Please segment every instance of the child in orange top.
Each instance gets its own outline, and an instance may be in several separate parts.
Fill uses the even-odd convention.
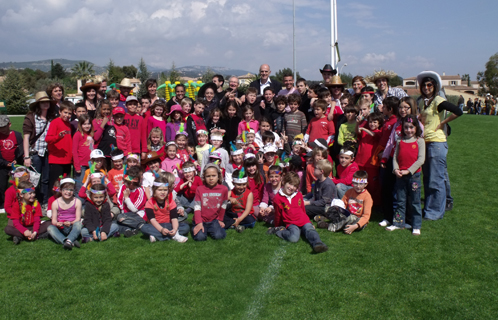
[[[225,213],[224,219],[225,229],[231,228],[235,228],[237,232],[241,233],[247,228],[253,228],[255,224],[256,220],[254,216],[253,199],[253,194],[247,187],[248,179],[244,169],[239,170],[235,170],[232,175],[232,178],[234,189],[229,192],[229,200],[231,204]]]

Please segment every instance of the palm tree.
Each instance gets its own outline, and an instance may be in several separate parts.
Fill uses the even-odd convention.
[[[82,61],[77,63],[71,69],[72,73],[73,71],[73,76],[77,79],[88,79],[91,75],[95,73],[94,68],[93,70],[94,64],[91,63],[86,61]]]

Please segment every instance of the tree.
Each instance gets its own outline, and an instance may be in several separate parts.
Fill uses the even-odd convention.
[[[279,70],[274,74],[276,75],[269,77],[273,80],[276,80],[282,83],[283,83],[283,80],[284,76],[290,75],[293,76],[293,72],[292,69],[288,68],[284,68],[284,69]],[[298,78],[293,80],[295,81],[301,77],[299,73],[300,72],[296,72],[296,78]]]
[[[463,84],[463,82],[465,82],[468,84],[466,85],[470,87],[471,85],[470,80],[471,82],[470,77],[470,75],[469,74],[466,74],[462,75],[461,79]]]
[[[177,81],[181,81],[181,74],[176,70],[176,66],[174,61],[173,61],[171,69],[169,73],[169,81],[173,84]]]
[[[137,76],[141,83],[140,88],[138,93],[138,97],[142,96],[148,92],[146,87],[145,86],[145,82],[149,79],[150,75],[150,73],[147,68],[146,64],[143,58],[141,58],[139,65]]]
[[[4,80],[0,85],[0,100],[4,100],[7,110],[7,114],[23,114],[27,113],[27,97],[25,89],[25,80],[22,74],[11,67],[8,71]]]
[[[124,66],[123,65],[122,70],[126,78],[135,78],[137,74],[138,71],[136,67],[132,65],[128,66]]]
[[[95,66],[91,63],[86,61],[83,61],[76,63],[73,68],[71,68],[72,73],[73,71],[73,77],[77,79],[81,79],[84,80],[89,79],[91,75],[95,73],[95,72],[93,68]]]
[[[392,87],[401,86],[403,85],[403,78],[401,78],[401,77],[397,75],[389,81],[389,85]]]
[[[111,58],[106,68],[108,72],[108,84],[117,83],[119,83],[124,77],[125,79],[125,75],[123,71],[120,67],[116,66],[115,65],[112,59]]]
[[[215,73],[212,69],[208,67],[208,68],[205,73],[201,76],[200,80],[204,83],[212,82],[212,79],[215,74]]]
[[[490,57],[489,61],[485,65],[486,69],[483,73],[483,71],[478,72],[477,76],[477,80],[480,84],[480,88],[479,93],[482,95],[489,93],[495,97],[498,93],[498,53],[496,53]]]
[[[345,74],[346,73],[341,73],[340,76],[342,83],[345,83],[346,85],[346,87],[352,87],[352,83],[353,75],[351,73]]]
[[[54,79],[63,79],[66,75],[66,73],[63,67],[60,63],[56,63],[52,68],[51,73],[51,78]]]

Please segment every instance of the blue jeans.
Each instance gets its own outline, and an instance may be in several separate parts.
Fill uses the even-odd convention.
[[[125,230],[130,229],[140,229],[146,223],[144,219],[140,217],[137,213],[131,212],[124,212],[126,213],[122,213],[117,216],[117,220],[120,233],[124,233]]]
[[[422,166],[423,174],[423,180],[425,197],[424,212],[424,217],[431,220],[435,220],[442,219],[445,213],[447,193],[446,187],[447,167],[446,156],[447,158],[448,147],[447,142],[431,142],[426,144],[426,157],[424,165]]]
[[[342,199],[342,198],[346,192],[350,189],[352,189],[352,186],[345,185],[345,184],[340,183],[336,185],[337,191],[337,193],[338,199]]]
[[[88,168],[88,166],[81,166],[81,172],[79,173],[78,174],[75,170],[74,173],[74,179],[76,183],[75,187],[76,189],[75,195],[77,195],[83,184],[83,181],[82,181],[85,174],[85,172]]]
[[[154,236],[158,241],[171,240],[171,236],[168,235],[166,236],[159,232],[153,225],[149,224],[145,224],[141,229],[141,231],[144,235],[149,236]],[[190,229],[188,224],[184,223],[179,223],[178,230],[179,235],[187,236]],[[165,228],[169,230],[173,228],[171,223],[161,223],[160,225]]]
[[[421,195],[421,185],[420,172],[413,175],[409,174],[396,179],[397,203],[397,207],[393,219],[393,224],[398,227],[404,228],[406,223],[406,217],[407,207],[410,206],[412,217],[412,221],[411,221],[413,229],[420,229],[422,222]]]
[[[48,161],[48,154],[46,151],[45,156],[41,157],[38,154],[32,155],[32,165],[35,169],[41,176],[39,184],[37,188],[37,198],[40,203],[45,204],[47,203],[50,196],[48,188],[50,171]]]
[[[178,216],[178,221],[184,221],[187,219],[188,215],[187,209],[191,209],[190,212],[193,212],[194,207],[193,205],[193,201],[194,200],[190,201],[183,195],[178,195],[177,198],[181,206],[183,206],[184,210],[184,216]]]
[[[193,239],[196,241],[204,241],[206,240],[208,235],[212,237],[215,240],[224,239],[226,236],[226,230],[221,227],[218,220],[216,220],[209,222],[205,222],[203,223],[204,231],[199,231],[195,236],[193,233],[194,227],[195,229],[195,224],[193,224],[192,229],[191,228]]]
[[[302,233],[311,245],[313,247],[322,242],[317,232],[311,223],[308,223],[301,227],[292,224],[288,226],[285,230],[281,230],[277,231],[276,235],[281,238],[290,242],[298,242],[298,241]]]
[[[119,228],[117,223],[114,220],[111,225],[109,233],[107,236],[109,238],[118,232]],[[93,234],[90,234],[87,228],[86,229],[85,227],[81,229],[81,234],[82,238],[89,237],[93,239]],[[99,240],[101,239],[101,235],[99,231],[97,234]]]
[[[48,226],[47,230],[49,234],[56,243],[63,244],[66,239],[68,239],[72,242],[73,242],[79,238],[82,227],[82,225],[81,221],[78,221],[69,227],[64,225],[62,229],[60,229],[56,226],[52,225]]]

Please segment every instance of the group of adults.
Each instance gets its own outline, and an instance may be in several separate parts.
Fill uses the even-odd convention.
[[[492,95],[488,93],[484,101],[476,97],[473,101],[471,97],[468,99],[466,104],[467,108],[467,112],[471,114],[482,115],[497,115],[498,107],[498,99]],[[465,103],[463,96],[460,96],[458,103],[462,110]]]
[[[423,71],[417,78],[419,84],[421,96],[418,109],[424,126],[424,136],[426,144],[426,158],[424,166],[425,207],[424,212],[426,218],[435,220],[443,217],[445,210],[452,201],[446,161],[448,149],[445,125],[462,114],[455,112],[446,118],[446,111],[455,109],[447,108],[450,104],[440,95],[441,79],[437,73],[430,71]],[[26,116],[23,126],[25,159],[24,166],[32,166],[42,175],[40,192],[44,203],[48,201],[49,193],[48,187],[49,165],[45,137],[51,120],[56,117],[57,107],[64,98],[64,87],[59,83],[54,83],[47,88],[46,92],[36,96],[36,101],[30,105],[30,110]],[[372,88],[367,86],[367,81],[374,83],[376,88],[372,99],[381,110],[383,100],[392,96],[400,98],[408,95],[400,88],[392,88],[388,82],[396,75],[392,72],[380,71],[367,78],[360,76],[354,77],[349,91],[355,104],[362,95],[371,93]],[[215,75],[210,83],[205,84],[200,90],[198,98],[206,99],[206,110],[221,106],[229,100],[234,100],[240,105],[245,103],[244,93],[239,86],[239,79],[235,76],[229,77],[226,89],[224,76]],[[279,81],[270,78],[271,70],[269,64],[262,64],[259,69],[259,78],[248,85],[258,90],[260,100],[264,101],[265,88],[271,87],[274,94],[299,94],[307,100],[307,88],[305,84],[295,88],[293,78],[282,85]],[[346,84],[342,82],[336,71],[330,64],[326,64],[320,71],[323,80],[322,85],[328,88],[336,105],[340,105],[340,98],[346,91]],[[83,94],[83,102],[90,114],[94,114],[99,100],[105,97],[107,84],[104,80],[99,83],[89,83],[81,87]],[[176,86],[174,95],[167,103],[168,108],[175,104],[179,104],[185,96],[186,88],[181,84]],[[133,88],[126,78],[118,85],[123,102]],[[158,99],[156,81],[152,79],[145,83],[152,102]],[[313,116],[308,108],[308,116]],[[258,107],[265,108],[262,102]]]

